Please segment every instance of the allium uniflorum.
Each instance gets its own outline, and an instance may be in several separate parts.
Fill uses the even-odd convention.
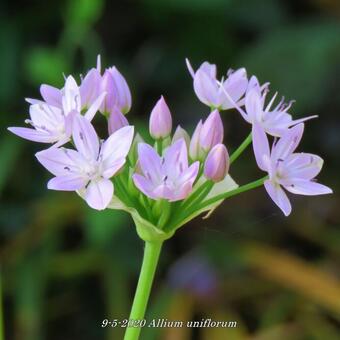
[[[48,189],[74,191],[91,207],[97,210],[116,209],[128,212],[133,219],[138,236],[146,243],[141,274],[130,316],[129,320],[143,320],[152,281],[163,242],[173,236],[177,229],[204,212],[207,218],[226,199],[263,185],[272,199],[287,216],[291,213],[291,205],[284,189],[294,194],[309,195],[331,194],[332,189],[315,182],[315,177],[321,170],[323,162],[319,156],[307,153],[295,153],[304,129],[302,122],[313,117],[294,120],[288,112],[291,104],[280,103],[272,108],[276,95],[265,105],[268,84],[260,85],[256,77],[252,76],[249,81],[244,68],[228,72],[226,79],[216,80],[216,66],[205,62],[195,72],[187,61],[189,70],[194,80],[194,90],[200,101],[209,106],[211,111],[207,118],[200,119],[191,137],[180,125],[172,135],[172,115],[163,97],[154,105],[149,122],[149,136],[142,135],[147,129],[134,133],[134,127],[130,125],[125,115],[130,109],[132,103],[130,90],[125,79],[115,67],[108,67],[101,75],[101,62],[99,57],[95,68],[90,69],[82,79],[79,87],[73,76],[68,76],[62,89],[43,84],[40,88],[42,100],[28,99],[30,119],[26,121],[32,128],[15,127],[9,128],[11,132],[26,139],[42,143],[50,143],[50,147],[36,154],[38,161],[55,176],[48,183]],[[249,135],[230,156],[224,143],[224,129],[219,110],[237,109],[246,121],[253,125]],[[235,161],[252,142],[256,160],[260,169],[267,173],[264,177],[240,186],[231,178]],[[138,340],[141,327],[127,327],[125,339]],[[106,127],[97,133],[92,121],[97,112],[103,113],[96,118],[103,121]],[[275,139],[270,150],[268,136]]]
[[[154,148],[147,144],[141,142],[138,146],[138,154],[139,164],[142,174],[136,173],[133,176],[134,182],[138,189],[142,191],[147,196],[153,199],[165,199],[171,201],[176,201],[185,199],[191,193],[193,184],[197,176],[199,168],[199,162],[195,162],[189,166],[188,161],[187,147],[184,139],[180,139],[166,149],[164,157],[158,155]]]
[[[38,152],[36,156],[40,163],[55,176],[48,183],[48,188],[55,190],[70,191],[85,190],[84,197],[89,206],[95,209],[101,210],[106,208],[112,199],[114,191],[114,187],[111,179],[124,164],[132,142],[133,136],[133,127],[129,126],[122,128],[115,132],[104,142],[100,142],[95,130],[90,122],[82,116],[79,115],[74,118],[72,135],[76,150],[64,148],[50,148],[44,151]]]
[[[302,137],[304,129],[304,124],[299,124],[294,127],[286,131],[284,135],[275,143],[274,143],[270,151],[269,143],[266,135],[259,125],[255,125],[253,132],[254,136],[254,150],[258,167],[264,171],[268,172],[269,178],[264,183],[265,188],[272,199],[287,216],[291,213],[291,205],[287,196],[282,187],[291,193],[303,195],[319,195],[332,193],[331,189],[324,185],[316,183],[314,179],[322,169],[323,161],[319,156],[308,153],[294,153]]]

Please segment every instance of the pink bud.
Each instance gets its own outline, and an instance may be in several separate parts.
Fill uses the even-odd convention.
[[[223,124],[219,112],[216,110],[210,113],[210,114],[206,120],[203,124],[200,135],[200,140],[199,138],[200,145],[205,152],[211,151],[212,147],[219,143],[222,143],[223,139],[224,131]]]
[[[216,144],[210,151],[206,159],[204,166],[204,174],[206,178],[211,180],[214,182],[218,182],[223,180],[227,174],[229,169],[229,157],[227,149],[224,144]]]
[[[97,69],[93,68],[86,75],[84,79],[83,79],[79,88],[80,92],[82,109],[87,108],[89,108],[96,100],[99,97],[100,93],[101,80],[101,76]]]
[[[172,127],[172,119],[170,111],[162,95],[156,104],[153,109],[150,116],[149,127],[150,135],[155,139],[165,138],[170,135]]]
[[[125,79],[122,74],[118,71],[116,67],[113,67],[109,69],[109,71],[112,75],[116,90],[115,96],[116,98],[115,102],[116,106],[120,109],[121,112],[125,114],[128,113],[131,107],[131,93],[127,83]]]
[[[129,123],[125,116],[122,113],[122,112],[115,108],[114,108],[111,113],[108,120],[108,130],[110,135],[121,128],[129,125]]]
[[[106,95],[104,99],[100,108],[100,112],[104,114],[108,114],[114,109],[115,105],[115,99],[116,87],[111,73],[107,70],[105,70],[104,74],[102,77],[100,90],[102,91],[100,92],[106,92]]]
[[[202,128],[202,120],[200,120],[196,127],[191,139],[189,149],[189,154],[191,159],[194,160],[198,160],[200,159],[201,149],[200,142],[199,144],[201,130]]]
[[[172,144],[178,140],[182,138],[184,139],[187,146],[189,149],[190,141],[190,137],[186,131],[179,125],[178,125],[172,139]]]

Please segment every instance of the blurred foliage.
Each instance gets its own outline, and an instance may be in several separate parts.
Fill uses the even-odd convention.
[[[272,89],[288,99],[297,99],[293,112],[299,117],[316,113],[321,117],[309,123],[303,143],[304,150],[320,153],[326,160],[321,179],[337,193],[330,197],[294,198],[294,213],[286,220],[261,189],[229,201],[208,220],[196,219],[165,244],[148,312],[148,319],[191,320],[207,319],[238,322],[238,327],[224,329],[144,328],[142,338],[150,340],[223,339],[340,339],[340,235],[339,188],[340,102],[338,81],[340,74],[340,9],[338,0],[285,1],[281,0],[189,0],[143,1],[65,0],[60,2],[0,2],[0,100],[1,104],[0,165],[0,233],[1,241],[0,254],[6,339],[23,340],[58,339],[122,339],[123,328],[101,328],[102,319],[127,319],[142,256],[142,243],[138,240],[129,216],[115,211],[96,212],[89,209],[75,194],[47,191],[45,184],[49,175],[37,164],[33,154],[43,146],[19,140],[6,131],[5,127],[21,124],[28,114],[24,97],[39,97],[38,84],[45,83],[61,86],[64,74],[83,73],[95,64],[97,54],[101,53],[104,65],[116,65],[126,77],[132,90],[134,106],[129,119],[143,131],[147,131],[147,118],[154,103],[161,94],[165,95],[174,114],[174,120],[191,131],[199,118],[207,114],[207,110],[196,98],[183,59],[188,56],[195,67],[205,60],[216,62],[222,75],[228,68],[246,67],[250,74],[256,73],[261,81],[270,81]],[[246,136],[248,127],[234,111],[223,114],[226,127],[226,142],[231,151]],[[232,175],[240,182],[259,176],[249,149],[232,170]]]

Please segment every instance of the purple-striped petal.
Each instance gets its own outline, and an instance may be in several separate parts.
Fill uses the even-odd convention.
[[[54,190],[65,191],[75,191],[84,188],[87,182],[87,179],[86,179],[80,175],[74,174],[67,174],[69,175],[59,176],[55,177],[50,180],[47,185],[48,189]]]
[[[164,161],[163,168],[165,173],[171,178],[177,179],[183,171],[185,169],[188,167],[188,160],[187,149],[186,144],[183,138],[177,141],[166,149],[164,157]]]
[[[153,182],[158,183],[162,181],[162,175],[161,158],[153,148],[149,145],[145,143],[138,143],[138,154],[139,164],[142,171],[146,178],[150,179]]]
[[[42,84],[40,87],[40,92],[42,97],[47,104],[60,108],[62,107],[62,95],[61,90],[57,88],[46,84]]]
[[[147,196],[153,199],[157,199],[157,196],[153,193],[154,187],[153,183],[149,180],[143,176],[139,174],[135,173],[132,177],[134,183],[137,188],[143,193]]]
[[[253,148],[256,161],[260,169],[264,171],[268,171],[268,162],[264,161],[266,157],[269,157],[270,153],[269,144],[267,136],[264,130],[260,124],[255,123],[257,124],[253,124],[252,129]]]
[[[282,210],[286,217],[287,216],[291,213],[292,208],[289,200],[286,194],[283,190],[279,185],[274,183],[267,179],[264,183],[265,188],[267,192],[276,205]]]
[[[97,159],[99,151],[99,142],[98,137],[94,128],[90,122],[84,117],[79,114],[74,117],[73,122],[73,132],[72,134],[75,145],[77,149],[85,158],[95,160]]]
[[[94,209],[99,210],[106,209],[112,199],[113,195],[114,189],[113,183],[108,179],[100,179],[98,180],[92,180],[89,184],[86,189],[85,195],[85,199],[89,206]]]
[[[294,180],[292,185],[288,186],[285,186],[285,189],[292,193],[302,195],[306,195],[310,196],[328,194],[330,194],[334,191],[328,187],[324,185],[312,181],[300,179],[298,180]]]
[[[103,143],[100,154],[100,158],[102,163],[102,168],[103,170],[102,175],[107,178],[112,177],[122,166],[125,162],[126,157],[131,147],[132,142],[134,133],[134,126],[127,126],[120,129],[115,132]]]
[[[217,98],[218,86],[216,81],[217,80],[210,77],[206,73],[199,69],[195,74],[194,79],[194,89],[196,94],[200,101],[209,106],[218,106]]]
[[[72,76],[68,76],[66,80],[64,88],[62,91],[62,105],[65,115],[66,115],[73,110],[75,110],[79,112],[81,111],[81,103],[80,92],[77,84],[75,80]]]
[[[40,131],[38,131],[34,129],[21,127],[9,127],[8,130],[14,134],[20,137],[31,141],[43,143],[52,143],[56,142],[59,138],[50,135],[47,131],[38,130]]]
[[[71,149],[53,147],[48,149],[38,152],[35,156],[42,165],[55,176],[60,176],[77,173],[80,174],[81,172],[81,168],[87,163],[81,155],[81,154],[76,151]]]
[[[298,145],[302,137],[304,129],[304,124],[299,124],[289,129],[278,141],[273,147],[271,156],[274,161],[287,158],[288,156],[294,152]]]

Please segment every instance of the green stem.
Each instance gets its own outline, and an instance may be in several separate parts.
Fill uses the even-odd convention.
[[[251,132],[238,148],[234,151],[230,157],[230,164],[232,164],[243,152],[252,141],[252,134]]]
[[[215,196],[208,200],[207,200],[196,206],[186,210],[185,214],[181,214],[180,217],[171,222],[171,223],[168,227],[168,229],[165,229],[166,231],[173,230],[172,228],[195,212],[210,206],[210,205],[219,201],[222,200],[226,199],[243,192],[246,191],[250,190],[263,185],[264,181],[269,177],[265,175],[265,177],[242,186],[235,189]]]
[[[210,205],[220,200],[229,198],[233,196],[252,189],[262,186],[265,180],[269,178],[266,176],[262,178],[239,187],[233,190],[217,195],[210,199],[205,201],[195,209],[199,210],[209,206]]]
[[[207,191],[209,192],[214,184],[212,181],[208,180],[206,180],[203,184],[194,191],[187,199],[183,201],[182,205],[180,206],[180,210],[185,210],[189,208],[193,203],[197,201],[202,197],[202,193],[204,193]]]
[[[154,277],[162,245],[162,241],[150,242],[146,241],[145,246],[142,266],[138,282],[132,307],[130,314],[129,321],[130,319],[133,327],[127,327],[125,333],[124,340],[138,340],[141,330],[138,323],[144,319],[146,309],[149,298]],[[138,320],[135,324],[132,320]]]

